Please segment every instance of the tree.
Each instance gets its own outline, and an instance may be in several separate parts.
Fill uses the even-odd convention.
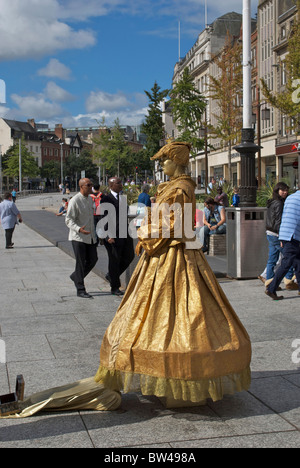
[[[135,157],[133,152],[124,138],[124,132],[120,125],[119,119],[114,120],[114,126],[111,131],[105,128],[101,130],[99,137],[94,138],[94,143],[98,145],[98,149],[94,151],[94,156],[106,169],[110,175],[115,175],[122,177],[134,172],[135,162]],[[104,121],[102,121],[102,126],[104,126]]]
[[[170,106],[172,110],[173,120],[179,131],[179,136],[177,140],[189,142],[192,146],[192,154],[196,154],[204,148],[204,139],[199,137],[199,129],[203,114],[206,107],[206,102],[204,96],[196,88],[192,77],[189,72],[188,68],[185,68],[181,80],[175,84],[173,89],[169,93],[171,99],[170,102]]]
[[[3,159],[4,174],[9,177],[19,178],[19,143],[16,143],[8,149],[6,154]],[[24,143],[24,139],[22,137],[21,144],[21,167],[22,177],[35,177],[39,174],[39,170],[38,165],[30,152],[27,148]]]
[[[230,183],[232,179],[231,160],[232,147],[240,135],[243,126],[241,109],[243,82],[243,74],[241,58],[242,50],[241,44],[233,39],[228,32],[226,39],[225,45],[220,55],[213,59],[218,68],[219,72],[218,77],[209,75],[209,95],[211,99],[215,101],[218,107],[218,111],[212,114],[216,121],[215,125],[209,125],[209,132],[213,137],[221,140],[221,145],[228,147],[228,169]]]
[[[145,149],[149,159],[159,151],[161,146],[160,142],[164,139],[164,129],[163,125],[161,104],[163,100],[168,96],[169,90],[168,89],[162,90],[155,80],[154,86],[152,87],[150,92],[144,91],[149,100],[148,114],[142,126],[142,131],[147,137],[146,147]]]
[[[42,178],[50,179],[58,181],[60,177],[61,171],[59,162],[54,160],[49,160],[51,161],[46,161],[42,167],[40,169],[40,174]]]
[[[81,152],[79,156],[75,154],[70,154],[66,160],[65,168],[64,172],[73,179],[81,175],[81,171],[85,171],[87,178],[93,179],[97,178],[98,168],[93,162],[91,152],[86,149]]]
[[[289,118],[291,123],[289,128],[299,134],[300,128],[300,58],[300,43],[299,39],[300,31],[300,0],[296,0],[296,4],[298,9],[291,33],[288,42],[288,53],[285,59],[281,62],[280,67],[285,67],[286,79],[286,87],[284,91],[281,90],[277,93],[271,91],[268,86],[265,80],[261,79],[263,93],[267,101],[274,107],[278,109],[281,113]]]

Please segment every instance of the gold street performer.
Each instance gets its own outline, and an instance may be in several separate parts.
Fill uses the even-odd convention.
[[[192,240],[185,237],[185,232],[178,238],[176,211],[184,217],[186,206],[193,206],[188,222],[192,225],[195,218],[195,183],[185,172],[189,163],[190,145],[186,143],[174,142],[163,147],[152,159],[159,161],[170,181],[159,185],[156,201],[157,210],[161,205],[175,206],[175,212],[169,211],[169,219],[164,215],[151,220],[151,212],[143,222],[138,234],[137,254],[144,251],[131,279],[119,308],[103,339],[100,355],[100,365],[95,380],[111,390],[127,392],[140,391],[145,395],[164,397],[166,406],[184,406],[190,403],[203,403],[208,397],[215,401],[222,399],[223,395],[249,389],[250,381],[251,346],[249,336],[230,304],[199,247],[188,242]],[[166,220],[170,226],[170,236],[163,236]],[[188,223],[181,218],[181,227]]]
[[[117,312],[104,337],[100,353],[100,366],[95,377],[33,395],[20,404],[20,412],[10,417],[28,417],[42,410],[53,411],[88,409],[101,411],[117,409],[121,403],[121,392],[141,391],[143,395],[154,395],[163,399],[163,403],[169,407],[197,405],[203,404],[208,397],[217,402],[225,395],[249,389],[250,381],[251,346],[249,336],[230,304],[198,245],[193,242],[193,228],[195,216],[195,185],[191,178],[185,174],[189,161],[190,144],[176,142],[164,146],[152,159],[159,160],[166,175],[170,176],[170,181],[159,186],[156,202],[157,209],[168,206],[175,209],[162,211],[162,215],[151,217],[151,212],[146,216],[138,233],[137,254],[143,253],[130,281]],[[186,220],[186,206],[192,207]],[[191,229],[177,229],[189,224]],[[169,235],[165,235],[169,226]]]

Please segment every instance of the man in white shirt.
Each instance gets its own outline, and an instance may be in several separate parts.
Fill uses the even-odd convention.
[[[76,261],[76,265],[75,270],[70,277],[77,289],[77,296],[83,298],[92,298],[92,296],[85,291],[84,279],[96,265],[98,259],[97,252],[97,241],[94,224],[93,203],[91,196],[93,184],[89,179],[85,178],[79,181],[80,192],[71,199],[68,206],[68,210],[66,216],[66,224],[69,229],[69,239],[72,243]]]

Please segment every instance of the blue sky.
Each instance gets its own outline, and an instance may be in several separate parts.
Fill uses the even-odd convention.
[[[181,25],[181,56],[185,55],[195,42],[198,35],[204,28],[204,0],[0,0],[0,78],[6,82],[6,103],[0,106],[0,117],[24,121],[33,117],[38,122],[49,123],[51,127],[60,122],[66,127],[94,126],[104,116],[108,125],[118,117],[122,125],[136,125],[143,121],[148,105],[144,90],[150,90],[156,80],[161,89],[170,88],[175,63],[178,59],[178,21]],[[231,11],[242,13],[243,0],[207,0],[209,24],[219,16]],[[252,13],[256,13],[258,0],[252,0]]]

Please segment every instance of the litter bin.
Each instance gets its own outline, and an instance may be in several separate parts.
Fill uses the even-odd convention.
[[[247,279],[256,278],[266,267],[268,256],[268,245],[266,235],[266,219],[267,209],[256,207],[226,208],[227,224],[227,268],[228,276],[237,279]]]

